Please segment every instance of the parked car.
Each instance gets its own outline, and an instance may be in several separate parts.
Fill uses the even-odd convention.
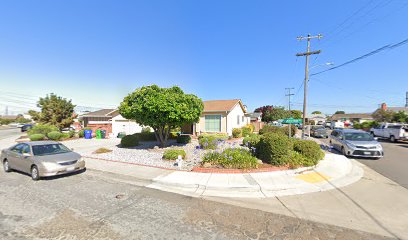
[[[319,125],[315,125],[317,126],[311,126],[310,132],[310,136],[314,137],[327,138],[328,138],[329,134],[329,130],[325,128],[326,127]]]
[[[334,148],[343,153],[343,155],[348,156],[362,157],[379,158],[383,157],[384,155],[383,149],[380,143],[369,133],[364,131],[352,129],[337,129],[333,130],[330,136],[330,145]]]
[[[24,124],[21,128],[21,132],[25,132],[29,130],[33,127],[33,124]]]
[[[379,137],[383,138],[388,139],[392,142],[395,142],[399,140],[408,140],[408,124],[394,123],[383,123],[377,127],[373,128],[370,129],[370,133],[375,137]]]
[[[330,128],[333,129],[340,129],[344,128],[344,123],[342,122],[331,122]]]
[[[72,151],[64,145],[60,143],[52,141],[37,141],[35,142],[29,142],[19,143],[7,149],[2,150],[0,158],[2,160],[4,171],[9,172],[12,170],[16,170],[30,174],[33,180],[38,180],[42,177],[52,176],[75,172],[85,169],[85,163],[80,154],[76,153]]]

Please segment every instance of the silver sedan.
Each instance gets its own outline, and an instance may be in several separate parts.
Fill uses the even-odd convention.
[[[13,170],[16,170],[30,174],[33,180],[38,180],[42,177],[53,176],[79,171],[85,169],[85,163],[80,154],[74,152],[62,144],[54,141],[38,141],[36,142],[29,142],[19,143],[7,149],[2,150],[0,157],[2,161],[5,172],[9,172]]]

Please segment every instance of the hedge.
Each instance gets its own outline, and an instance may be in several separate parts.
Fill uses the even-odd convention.
[[[138,146],[139,144],[139,139],[138,135],[134,134],[132,135],[128,135],[124,136],[121,140],[121,147],[131,147]]]
[[[36,124],[38,125],[34,125],[28,132],[28,135],[39,134],[43,134],[44,136],[48,136],[48,133],[56,131],[59,132],[59,131],[58,127],[52,125],[42,124]]]
[[[45,135],[43,134],[33,134],[29,136],[30,140],[33,141],[38,141],[45,140]]]
[[[181,155],[184,160],[186,157],[186,152],[184,150],[180,149],[168,149],[170,150],[166,150],[163,155],[163,159],[170,160],[174,160],[178,159],[178,156]]]
[[[47,135],[48,139],[56,141],[60,140],[60,139],[62,135],[62,133],[58,131],[51,131],[53,132],[49,132]]]
[[[309,140],[295,140],[293,146],[293,150],[301,154],[308,159],[315,163],[311,165],[316,165],[319,160],[323,159],[325,155],[318,144],[316,142]]]
[[[289,151],[293,149],[292,141],[286,136],[281,134],[273,133],[267,133],[262,136],[258,144],[258,148],[256,150],[256,155],[263,161],[278,166],[285,165],[284,157],[288,156]]]
[[[191,136],[189,135],[178,135],[176,139],[177,143],[183,144],[187,144],[191,142]]]
[[[253,157],[250,152],[242,148],[227,148],[222,152],[212,151],[205,154],[203,158],[203,166],[207,163],[213,166],[220,166],[224,168],[245,169],[250,169],[257,168],[258,165],[257,158]]]

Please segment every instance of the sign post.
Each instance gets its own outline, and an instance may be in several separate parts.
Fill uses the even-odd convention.
[[[289,124],[289,139],[291,136],[291,124],[298,124],[302,123],[302,119],[295,119],[291,117],[291,118],[284,119],[282,122],[284,124]]]

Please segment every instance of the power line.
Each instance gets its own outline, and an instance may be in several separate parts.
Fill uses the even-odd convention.
[[[312,76],[319,75],[319,74],[336,69],[347,65],[361,60],[371,56],[379,53],[386,50],[392,50],[392,49],[400,47],[408,43],[408,38],[396,44],[389,44],[370,52],[359,57],[353,59],[337,66],[332,67],[328,69],[309,75]]]

